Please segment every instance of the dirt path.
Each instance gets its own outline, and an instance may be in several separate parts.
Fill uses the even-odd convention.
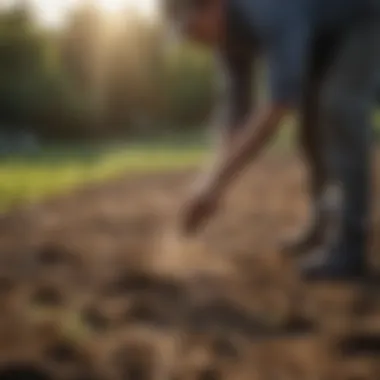
[[[82,190],[69,196],[10,215],[0,224],[0,365],[0,379],[139,379],[217,380],[221,379],[296,380],[376,380],[380,378],[380,295],[378,287],[349,286],[326,284],[312,287],[302,284],[298,279],[295,262],[280,256],[278,249],[279,239],[287,232],[297,231],[307,219],[307,200],[302,167],[294,157],[268,157],[262,159],[231,192],[225,206],[216,219],[198,239],[189,240],[177,238],[173,231],[176,212],[191,180],[193,173],[160,174],[132,179],[122,179],[100,186]],[[370,254],[376,267],[380,245],[376,232]],[[374,202],[374,210],[380,210],[378,202]],[[375,222],[375,232],[380,230]]]

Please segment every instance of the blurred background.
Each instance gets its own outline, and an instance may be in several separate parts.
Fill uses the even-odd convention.
[[[207,53],[185,43],[171,44],[168,40],[168,28],[164,23],[155,0],[128,1],[124,0],[1,0],[0,8],[0,210],[8,209],[21,201],[36,199],[86,180],[107,176],[120,170],[184,164],[198,160],[200,148],[205,140],[205,122],[214,103],[215,79],[212,58]]]
[[[378,380],[380,371],[380,306],[378,285],[371,288],[325,284],[312,289],[299,281],[294,260],[283,258],[277,244],[282,232],[298,232],[309,219],[305,171],[294,145],[294,119],[289,117],[270,149],[262,156],[229,194],[221,212],[200,235],[188,240],[175,234],[176,213],[187,192],[193,171],[202,161],[212,141],[209,125],[219,86],[212,56],[198,47],[172,38],[155,0],[0,0],[0,380],[26,379],[100,380],[214,380],[291,379]],[[378,168],[380,157],[377,149],[374,170],[374,238],[370,256],[380,269],[380,177]],[[256,95],[264,97],[265,69]],[[380,112],[373,112],[377,136],[380,129]]]

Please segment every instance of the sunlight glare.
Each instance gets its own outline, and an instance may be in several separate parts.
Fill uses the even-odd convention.
[[[61,24],[69,10],[83,2],[82,3],[93,1],[97,3],[105,12],[116,14],[121,11],[130,9],[138,12],[142,15],[150,18],[153,17],[157,9],[157,4],[158,0],[26,0],[31,3],[36,12],[37,17],[45,24],[53,26],[56,26]],[[16,4],[18,0],[7,0],[9,5]],[[4,0],[0,0],[1,4]]]
[[[131,9],[136,10],[140,12],[145,15],[150,15],[154,13],[155,9],[155,0],[97,0],[100,6],[106,11],[113,12],[111,13],[117,12],[124,9]]]

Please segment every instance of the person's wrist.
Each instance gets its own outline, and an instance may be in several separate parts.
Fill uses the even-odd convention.
[[[220,199],[222,195],[223,189],[222,183],[219,176],[215,175],[213,175],[208,181],[205,191],[213,198],[216,199]]]
[[[195,184],[194,188],[194,192],[200,194],[202,194],[202,197],[206,198],[210,197],[215,199],[215,198],[220,196],[221,192],[221,190],[218,178],[214,173],[208,173],[199,178],[198,180]]]

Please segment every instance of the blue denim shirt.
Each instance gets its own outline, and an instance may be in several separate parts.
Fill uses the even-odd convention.
[[[303,82],[306,72],[309,55],[313,39],[320,33],[325,33],[343,30],[364,15],[368,9],[372,0],[228,0],[228,15],[230,23],[231,34],[239,35],[245,39],[259,45],[268,63],[271,98],[273,102],[288,105],[297,105],[302,94]]]

